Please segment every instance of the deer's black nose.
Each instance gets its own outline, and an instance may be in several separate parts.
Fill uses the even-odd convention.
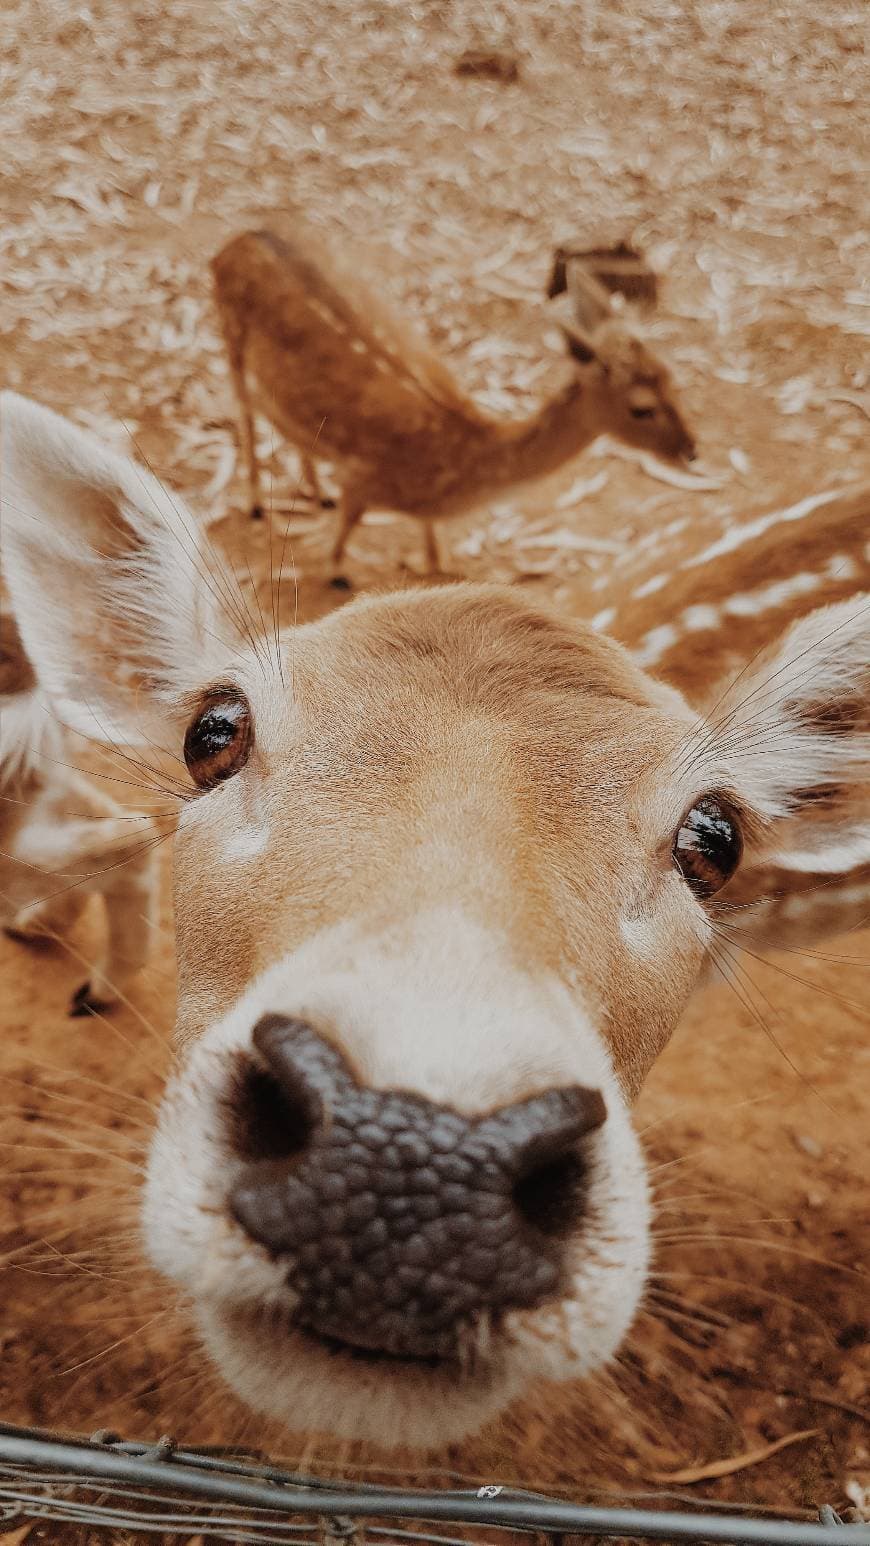
[[[580,1087],[553,1089],[474,1120],[415,1095],[361,1087],[336,1049],[304,1022],[272,1014],[259,1020],[252,1037],[260,1061],[250,1063],[234,1102],[237,1148],[249,1163],[232,1192],[229,1209],[250,1237],[287,1263],[287,1281],[298,1296],[297,1322],[312,1332],[367,1351],[410,1357],[448,1356],[455,1352],[459,1330],[488,1314],[540,1303],[558,1292],[565,1238],[583,1213],[585,1167],[582,1141],[605,1121],[606,1109],[601,1092]]]

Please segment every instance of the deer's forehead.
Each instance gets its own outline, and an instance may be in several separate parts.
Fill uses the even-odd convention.
[[[618,645],[587,627],[565,624],[556,618],[482,590],[455,599],[430,592],[398,602],[363,603],[286,638],[286,674],[296,699],[306,711],[344,709],[352,718],[352,704],[364,701],[369,711],[402,712],[408,703],[437,698],[457,711],[476,710],[506,719],[531,714],[552,714],[561,705],[569,715],[573,704],[592,699],[642,706],[655,701],[655,688]]]
[[[274,785],[293,788],[298,799],[334,798],[363,810],[372,791],[388,791],[397,804],[425,783],[429,802],[487,790],[524,798],[529,809],[550,805],[568,822],[577,815],[576,792],[595,807],[624,805],[627,790],[660,761],[663,745],[677,741],[685,729],[685,704],[638,669],[623,648],[590,629],[568,624],[515,598],[480,587],[453,594],[447,589],[353,604],[319,623],[300,628],[285,637],[282,673],[265,673],[258,659],[245,680],[254,710],[259,769]]]
[[[680,789],[663,766],[663,752],[681,742],[684,725],[653,707],[627,706],[620,700],[579,693],[568,699],[540,693],[494,711],[437,689],[398,695],[376,691],[289,699],[284,712],[258,727],[256,755],[242,777],[228,786],[228,799],[248,800],[272,831],[307,848],[352,840],[355,851],[421,844],[429,833],[445,833],[468,852],[517,846],[526,834],[541,861],[552,842],[566,854],[592,840],[632,847],[680,815]]]
[[[624,803],[625,792],[661,760],[662,748],[685,733],[685,705],[638,670],[623,650],[589,630],[564,628],[546,616],[520,609],[413,607],[383,611],[348,609],[348,621],[302,629],[288,640],[282,680],[252,668],[246,684],[253,705],[261,773],[315,799],[318,791],[365,806],[366,792],[376,787],[402,791],[428,781],[432,797],[453,798],[453,791],[492,788],[535,795],[536,803],[559,805],[566,820],[575,816],[574,792],[580,790],[598,806]]]

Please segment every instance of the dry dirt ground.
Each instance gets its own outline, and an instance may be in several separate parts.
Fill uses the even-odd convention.
[[[625,550],[666,520],[715,529],[740,515],[870,475],[867,339],[870,334],[866,14],[860,0],[749,6],[739,0],[508,1],[470,5],[456,0],[281,0],[268,8],[244,0],[6,1],[0,78],[2,378],[141,452],[179,488],[260,584],[295,490],[295,457],[263,431],[273,476],[274,518],[251,530],[234,461],[233,409],[209,296],[207,258],[223,238],[275,207],[299,207],[339,246],[381,275],[385,291],[421,319],[464,382],[495,410],[519,411],[561,371],[539,303],[556,240],[634,235],[664,279],[662,302],[647,331],[671,363],[713,487],[677,489],[626,458],[592,452],[518,506],[502,503],[444,531],[456,570],[524,582],[569,611],[584,612],[611,559],[576,544],[590,534]],[[803,1429],[814,1433],[763,1463],[694,1487],[712,1497],[810,1513],[822,1500],[845,1506],[870,1484],[870,1260],[868,935],[856,935],[813,954],[749,966],[740,993],[714,986],[686,1018],[640,1102],[661,1195],[659,1273],[630,1345],[612,1375],[590,1388],[542,1392],[482,1440],[404,1469],[417,1484],[452,1471],[594,1497],[607,1488],[647,1490],[649,1476],[736,1456]],[[127,1006],[102,1023],[66,1019],[65,1000],[85,972],[92,924],[73,941],[80,958],[0,941],[3,1180],[0,1213],[0,1419],[266,1445],[308,1465],[364,1465],[368,1458],[262,1431],[222,1395],[160,1289],[135,1262],[135,1184],[172,1016],[171,916],[166,902],[159,957]],[[360,528],[350,566],[358,586],[394,584],[421,549],[417,525],[384,517]],[[321,582],[331,516],[300,507],[290,526],[303,617],[340,602]],[[455,75],[458,53],[479,42],[507,48],[520,63],[515,84]]]

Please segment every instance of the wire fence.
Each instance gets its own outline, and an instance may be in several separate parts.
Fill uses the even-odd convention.
[[[821,1508],[817,1522],[780,1518],[736,1517],[706,1504],[679,1513],[671,1509],[585,1506],[489,1483],[474,1490],[432,1491],[387,1488],[365,1483],[339,1485],[230,1453],[183,1449],[166,1438],[151,1446],[102,1432],[87,1439],[0,1424],[0,1535],[19,1521],[60,1521],[85,1527],[131,1532],[135,1539],[181,1533],[234,1544],[301,1546],[417,1546],[468,1546],[469,1540],[500,1546],[506,1531],[544,1536],[550,1546],[564,1546],[564,1537],[670,1542],[721,1543],[725,1546],[870,1546],[870,1524],[845,1524],[830,1507]]]

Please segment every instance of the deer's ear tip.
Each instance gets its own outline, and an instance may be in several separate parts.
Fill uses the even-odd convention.
[[[32,398],[7,388],[0,391],[0,430],[7,455],[13,445],[26,445],[29,438],[36,432],[58,424],[59,416],[50,409]]]
[[[0,390],[0,405],[4,413],[22,414],[33,413],[45,413],[51,410],[46,409],[34,399],[7,387]]]
[[[9,389],[4,389],[0,394],[0,437],[3,465],[7,472],[20,464],[23,458],[27,461],[27,448],[40,421],[40,415],[44,412],[36,402]]]
[[[591,340],[587,335],[575,327],[562,323],[560,326],[568,351],[573,358],[581,363],[591,363],[598,358],[598,353]]]
[[[0,391],[0,428],[7,429],[28,413],[29,409],[37,406],[32,400],[16,392],[10,388],[5,388]]]

